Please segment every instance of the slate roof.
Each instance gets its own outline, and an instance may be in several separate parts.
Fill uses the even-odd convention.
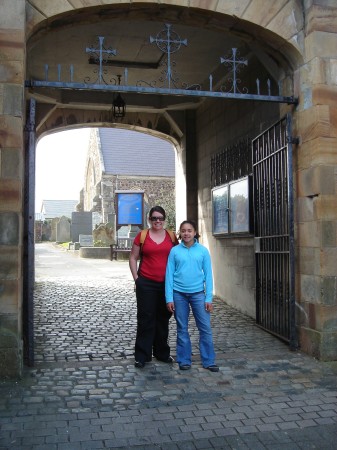
[[[152,176],[160,176],[175,177],[175,156],[172,144],[169,142],[141,132],[111,128],[100,128],[99,132],[101,149],[106,175],[129,175]]]
[[[76,211],[76,205],[80,202],[77,200],[42,200],[41,211],[45,219],[51,219],[64,216],[71,219],[71,213]]]

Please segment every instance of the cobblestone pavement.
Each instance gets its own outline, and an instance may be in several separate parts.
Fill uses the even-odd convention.
[[[15,381],[3,381],[0,385],[0,449],[44,449],[48,450],[107,449],[187,450],[192,449],[317,449],[322,450],[337,449],[337,372],[333,365],[320,362],[299,352],[290,352],[285,344],[255,326],[253,321],[216,298],[212,321],[219,373],[210,373],[201,367],[198,349],[198,334],[191,322],[194,359],[192,369],[186,373],[179,371],[178,364],[166,364],[153,360],[142,370],[134,368],[133,357],[136,317],[135,296],[127,262],[85,260],[49,245],[37,246],[35,305],[35,335],[36,367],[26,370],[23,379]],[[170,342],[175,356],[175,323],[171,319]]]

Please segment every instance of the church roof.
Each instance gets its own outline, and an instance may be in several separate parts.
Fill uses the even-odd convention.
[[[69,218],[73,215],[71,213],[76,211],[76,205],[80,202],[77,200],[42,200],[41,211],[43,215],[44,219],[51,219],[60,217],[64,216]]]
[[[175,177],[175,157],[173,145],[169,142],[141,132],[111,128],[100,128],[99,131],[101,150],[105,169],[105,174],[112,175],[160,176]]]

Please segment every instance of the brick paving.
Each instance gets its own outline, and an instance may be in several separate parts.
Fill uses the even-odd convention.
[[[337,372],[333,365],[320,362],[300,352],[291,352],[284,343],[255,326],[254,321],[216,299],[212,322],[219,373],[210,373],[201,367],[198,349],[198,333],[191,322],[191,330],[194,357],[192,369],[186,373],[179,371],[177,364],[169,365],[153,360],[142,370],[134,368],[133,357],[136,317],[135,296],[127,262],[81,260],[72,252],[65,252],[48,245],[39,248],[36,253],[49,264],[37,262],[35,300],[35,341],[36,363],[34,369],[26,369],[22,380],[4,381],[0,384],[0,449],[44,449],[48,450],[107,449],[187,450],[192,449],[310,449],[337,450]],[[175,353],[175,323],[171,320],[170,337],[173,357]]]

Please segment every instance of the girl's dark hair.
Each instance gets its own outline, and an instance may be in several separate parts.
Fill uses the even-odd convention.
[[[185,220],[180,224],[179,229],[179,237],[177,238],[181,239],[180,230],[183,225],[188,224],[192,226],[194,228],[195,232],[195,238],[198,240],[200,236],[197,231],[197,226],[195,221],[191,220],[187,219],[189,220]]]
[[[151,217],[154,211],[155,212],[159,212],[164,218],[165,220],[166,218],[166,214],[164,209],[160,206],[155,206],[151,208],[149,213],[149,217]]]

